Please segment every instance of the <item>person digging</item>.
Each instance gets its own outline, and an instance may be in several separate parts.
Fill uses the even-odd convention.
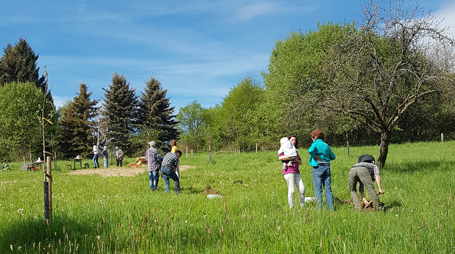
[[[381,186],[381,178],[379,168],[375,163],[374,157],[370,155],[363,155],[358,158],[358,163],[353,166],[350,170],[349,175],[349,185],[351,196],[356,210],[361,210],[364,206],[364,208],[369,207],[372,205],[374,210],[378,211],[383,209],[383,204],[379,202],[378,195],[383,194],[385,193]],[[358,181],[359,185],[359,190],[362,200],[363,206],[358,198],[356,186]],[[369,201],[365,198],[364,189],[365,187],[370,195],[371,201]],[[379,190],[378,194],[376,192],[373,183],[375,179]]]

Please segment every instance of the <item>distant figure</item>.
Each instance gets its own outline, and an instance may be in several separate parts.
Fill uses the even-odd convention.
[[[178,150],[179,150],[176,144],[177,144],[175,140],[171,140],[170,143],[171,148],[171,152],[174,153]]]
[[[379,194],[385,193],[381,186],[381,178],[379,168],[375,163],[374,157],[370,155],[363,155],[358,158],[358,163],[354,165],[351,169],[349,173],[349,186],[351,195],[355,208],[359,210],[362,208],[357,193],[356,186],[359,182],[359,191],[366,208],[369,206],[372,201],[373,207],[377,212],[383,208],[383,204],[379,202],[378,194],[376,193],[373,182],[376,180],[379,190]],[[370,196],[371,200],[370,202],[365,198],[364,187],[366,188]]]
[[[157,190],[157,186],[159,181],[159,173],[161,166],[162,156],[159,155],[157,149],[153,147],[156,145],[156,141],[151,141],[147,143],[149,143],[150,147],[146,152],[146,159],[148,163],[148,171],[149,175],[150,187],[151,191],[153,191]]]
[[[171,148],[171,152],[174,153],[178,150],[179,150],[177,146],[177,144],[175,140],[171,140],[170,143]],[[178,177],[180,178],[180,176],[179,163],[176,168],[176,171],[175,171]]]
[[[169,179],[170,177],[173,181],[174,180],[175,187],[175,191],[178,195],[180,192],[180,185],[179,178],[175,172],[178,164],[179,162],[179,158],[181,157],[182,153],[179,149],[174,153],[171,152],[166,154],[162,162],[161,169],[162,176],[164,181],[165,181],[165,192],[168,193],[170,189],[169,183]]]
[[[117,167],[122,167],[123,154],[122,150],[117,147],[115,147],[115,156],[117,164],[116,163]]]
[[[310,155],[309,165],[313,167],[312,173],[315,192],[315,196],[318,209],[322,209],[322,185],[325,189],[325,194],[327,206],[327,210],[333,210],[333,195],[331,187],[331,178],[330,161],[335,159],[336,157],[327,143],[323,142],[324,136],[323,130],[318,129],[311,131],[311,137],[313,142],[308,151]]]
[[[93,158],[94,168],[99,168],[98,158],[99,156],[99,152],[98,147],[95,143],[91,143],[93,144],[93,152],[94,156]]]
[[[107,146],[104,146],[102,153],[104,163],[104,167],[107,168],[108,168],[108,161],[109,155],[107,150]]]

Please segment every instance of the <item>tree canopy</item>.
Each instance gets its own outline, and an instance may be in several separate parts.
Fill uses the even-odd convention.
[[[7,83],[20,82],[24,83],[29,82],[33,83],[44,92],[45,79],[45,75],[39,76],[39,67],[36,66],[36,63],[39,57],[40,56],[36,55],[29,45],[26,40],[21,38],[15,45],[14,47],[8,44],[4,50],[4,54],[0,60],[0,85]]]

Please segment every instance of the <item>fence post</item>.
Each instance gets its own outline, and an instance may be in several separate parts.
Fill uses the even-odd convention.
[[[445,142],[444,141],[443,133],[441,133],[441,143]]]
[[[258,151],[258,144],[256,142],[256,155]]]
[[[188,158],[188,147],[186,147],[186,158]]]
[[[209,161],[211,161],[211,156],[212,158],[211,151],[211,147],[209,144]]]
[[[349,157],[349,141],[348,134],[346,134],[347,142],[347,154]]]

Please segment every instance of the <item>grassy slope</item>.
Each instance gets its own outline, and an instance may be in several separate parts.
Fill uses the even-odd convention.
[[[183,156],[180,164],[198,166],[181,173],[182,195],[164,194],[164,182],[160,179],[159,192],[150,193],[147,174],[131,177],[69,176],[63,171],[53,171],[53,222],[48,226],[43,223],[43,173],[17,171],[0,173],[0,252],[8,251],[34,253],[45,252],[56,253],[133,253],[169,252],[230,253],[338,253],[400,253],[415,252],[448,253],[455,252],[454,214],[453,193],[455,189],[454,156],[455,142],[391,145],[386,166],[381,172],[385,194],[379,198],[390,208],[386,212],[374,213],[353,212],[349,205],[336,205],[336,212],[318,211],[312,203],[301,209],[289,210],[287,203],[287,190],[276,152],[259,153],[223,154],[213,155],[210,163],[206,154]],[[359,155],[368,153],[377,157],[378,147],[351,147],[349,157],[346,148],[333,149],[338,158],[332,162],[332,187],[335,197],[342,200],[350,199],[348,187],[348,171]],[[306,149],[300,148],[300,153],[304,162],[301,169],[307,196],[315,196]],[[225,195],[225,199],[208,199],[201,194],[207,184]],[[244,184],[233,184],[240,179]]]

